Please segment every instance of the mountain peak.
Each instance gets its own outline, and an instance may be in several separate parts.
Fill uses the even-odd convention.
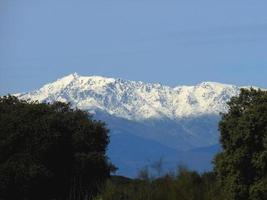
[[[80,75],[76,72],[73,73],[68,76],[72,76],[74,78],[78,78]]]
[[[236,87],[234,85],[221,83],[212,81],[206,81],[199,83],[198,86],[203,86],[201,87],[209,86],[214,88],[217,87],[225,88],[226,87]]]
[[[99,76],[82,76],[74,73],[57,80],[57,81],[47,84],[38,90],[24,94],[19,95],[19,98],[37,100],[43,102],[60,101],[72,103],[73,106],[86,110],[93,111],[100,110],[112,115],[133,120],[139,120],[151,118],[161,118],[165,117],[174,119],[191,116],[211,114],[216,114],[227,111],[227,102],[231,97],[239,94],[240,88],[236,86],[214,82],[203,82],[195,86],[178,86],[173,88],[159,84],[149,84],[138,81],[132,81],[110,78]]]

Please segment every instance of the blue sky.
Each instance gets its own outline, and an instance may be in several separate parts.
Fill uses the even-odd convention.
[[[82,75],[97,75],[149,82],[158,82],[171,86],[183,84],[194,84],[204,81],[213,81],[243,85],[255,85],[267,88],[267,0],[226,0],[222,1],[208,0],[104,0],[4,0],[0,0],[0,94],[28,91],[38,88],[44,84],[71,73],[76,72]]]

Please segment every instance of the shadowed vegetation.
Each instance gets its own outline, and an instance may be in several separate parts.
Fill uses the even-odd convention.
[[[80,200],[91,199],[98,192],[101,185],[109,176],[110,172],[113,168],[105,154],[109,139],[107,135],[108,131],[102,122],[92,120],[90,116],[85,112],[77,109],[73,109],[67,104],[56,102],[52,104],[47,104],[20,100],[15,97],[9,96],[0,98],[0,199],[13,199],[11,200],[27,199],[31,200],[41,199],[45,200],[50,199],[71,199]]]
[[[179,167],[177,172],[171,172],[163,176],[157,178],[153,178],[146,169],[140,171],[140,176],[136,179],[127,179],[129,178],[115,176],[108,180],[101,194],[95,199],[100,200],[167,200],[215,200],[213,199],[219,200],[223,199],[220,190],[219,186],[217,185],[214,173],[205,173],[201,175],[196,172],[187,170],[185,167]]]

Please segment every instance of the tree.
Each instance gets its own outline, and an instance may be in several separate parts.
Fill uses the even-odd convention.
[[[228,113],[222,115],[222,119],[219,124],[219,128],[221,135],[220,141],[224,150],[215,157],[215,171],[220,183],[224,190],[226,195],[226,199],[231,200],[262,200],[267,199],[267,91],[256,90],[251,88],[252,89],[242,89],[240,95],[237,97],[233,97],[229,103],[229,109]]]
[[[76,109],[72,109],[69,104],[56,102],[51,104],[24,101],[12,96],[0,97],[0,199],[63,199],[77,200],[91,199],[98,191],[101,185],[110,174],[113,167],[110,163],[106,155],[106,149],[109,142],[108,131],[102,122],[93,120],[86,112]]]

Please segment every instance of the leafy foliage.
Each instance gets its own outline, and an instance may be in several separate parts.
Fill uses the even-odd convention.
[[[221,134],[221,143],[223,148],[223,152],[217,155],[215,159],[215,170],[221,185],[222,185],[228,200],[262,200],[267,199],[267,92],[250,88],[250,90],[242,89],[239,97],[233,97],[228,105],[230,109],[228,113],[222,116],[222,120],[219,125]]]
[[[110,174],[113,167],[109,162],[105,154],[107,146],[109,142],[108,131],[102,122],[93,120],[87,113],[77,109],[71,109],[70,105],[58,102],[50,104],[23,101],[11,96],[0,97],[0,199],[84,199],[91,199],[99,189],[102,184]]]
[[[223,199],[219,189],[216,183],[215,177],[213,173],[205,173],[201,175],[194,171],[190,171],[183,167],[180,167],[177,173],[171,171],[169,174],[156,178],[152,178],[148,175],[144,176],[144,179],[128,179],[124,177],[113,177],[107,181],[106,185],[102,192],[96,200],[161,200],[221,200]],[[140,173],[143,174],[144,172]]]

